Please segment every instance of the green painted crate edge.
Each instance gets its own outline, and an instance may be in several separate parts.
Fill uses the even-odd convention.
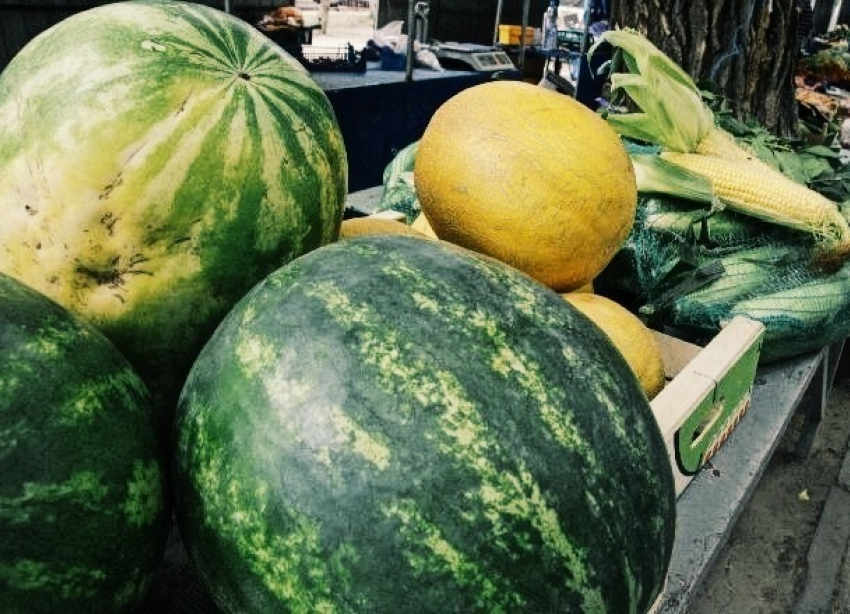
[[[744,317],[736,317],[724,326],[718,334],[703,348],[659,332],[655,333],[659,341],[669,381],[665,387],[651,402],[652,408],[664,436],[673,469],[677,496],[681,494],[692,479],[724,443],[744,415],[749,406],[764,334],[764,325]]]

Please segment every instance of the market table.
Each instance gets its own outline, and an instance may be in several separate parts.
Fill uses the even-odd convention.
[[[843,342],[814,353],[758,368],[748,411],[726,442],[683,492],[677,503],[677,534],[666,589],[657,611],[661,613],[686,612],[691,601],[729,537],[737,519],[751,497],[770,459],[793,420],[795,452],[803,456],[807,454],[823,413],[843,347]]]

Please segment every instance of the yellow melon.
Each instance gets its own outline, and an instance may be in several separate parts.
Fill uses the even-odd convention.
[[[412,235],[424,238],[423,234],[404,223],[396,220],[377,216],[360,217],[344,219],[341,225],[339,238],[342,239],[363,235],[390,234],[401,234]]]
[[[438,237],[506,262],[561,293],[584,286],[602,270],[623,244],[631,228],[636,211],[637,193],[633,166],[617,134],[601,117],[574,99],[528,83],[513,81],[493,81],[464,90],[441,105],[429,122],[420,140],[415,163],[416,191],[422,210]]]
[[[657,341],[650,329],[635,315],[623,306],[608,298],[600,295],[582,292],[561,294],[564,298],[597,325],[610,339],[632,369],[650,400],[666,385],[664,365]]]

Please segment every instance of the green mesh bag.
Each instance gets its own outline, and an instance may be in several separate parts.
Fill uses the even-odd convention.
[[[724,211],[712,210],[678,199],[641,197],[632,231],[622,249],[594,282],[595,290],[640,313],[650,326],[702,343],[714,336],[726,321],[739,314],[762,322],[766,327],[761,356],[762,362],[770,362],[814,351],[850,336],[850,262],[836,268],[825,269],[814,262],[815,246],[812,237]]]

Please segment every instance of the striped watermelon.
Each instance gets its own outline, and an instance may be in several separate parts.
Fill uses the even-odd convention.
[[[0,80],[0,268],[96,324],[133,363],[158,399],[172,411],[186,372],[216,323],[251,286],[282,264],[337,237],[347,188],[347,164],[341,132],[326,96],[302,66],[252,26],[221,11],[192,3],[140,1],[109,4],[74,15],[35,38],[11,61]]]
[[[446,244],[400,235],[356,237],[317,250],[283,267],[254,288],[224,320],[193,366],[178,405],[175,473],[178,519],[187,550],[221,608],[227,612],[493,613],[498,612],[643,612],[653,603],[663,584],[673,542],[675,506],[670,464],[652,410],[628,366],[600,330],[556,294],[505,265]]]
[[[105,336],[51,300],[7,276],[0,274],[0,503],[0,612],[7,614],[130,612],[142,599],[161,556],[171,517],[164,497],[165,443],[157,431],[150,396],[138,376]]]

